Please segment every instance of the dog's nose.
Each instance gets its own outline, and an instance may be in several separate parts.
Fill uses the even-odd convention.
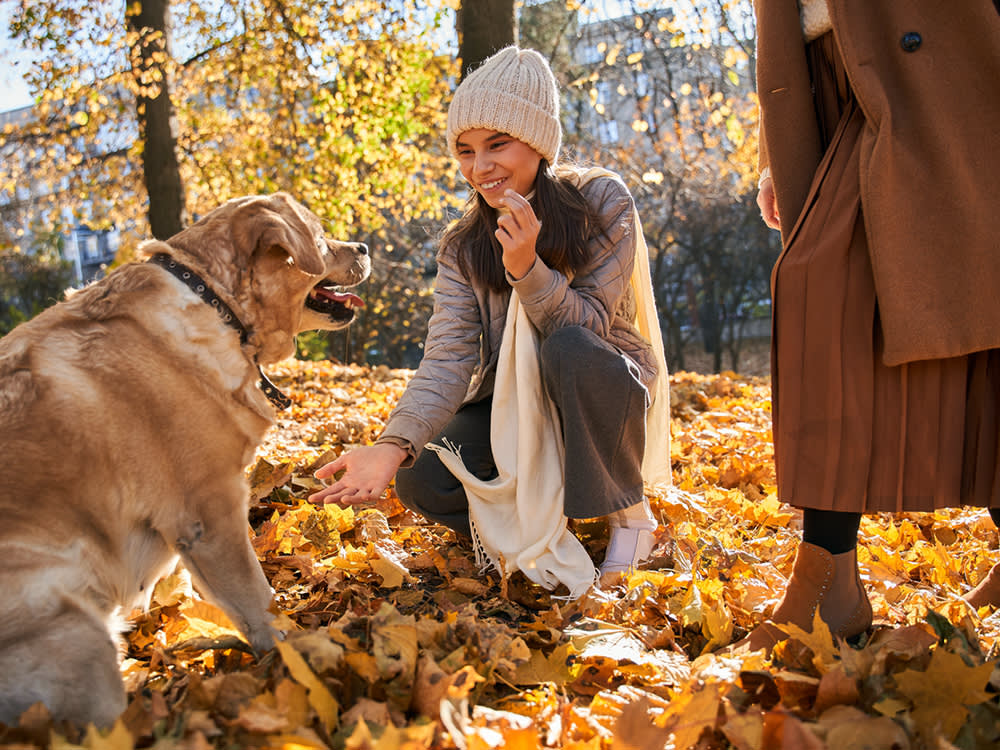
[[[364,243],[356,243],[356,247],[359,253],[363,255],[369,255],[369,250],[368,246]]]

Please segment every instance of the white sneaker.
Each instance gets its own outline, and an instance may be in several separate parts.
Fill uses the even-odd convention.
[[[623,572],[636,567],[638,563],[648,558],[655,544],[655,535],[647,529],[627,528],[611,526],[610,537],[605,559],[601,565],[599,571],[602,576],[608,573]]]

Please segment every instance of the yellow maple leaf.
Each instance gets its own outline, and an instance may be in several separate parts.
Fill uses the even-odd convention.
[[[551,682],[559,685],[571,682],[579,670],[572,665],[572,657],[576,654],[577,650],[572,643],[568,642],[556,647],[549,656],[537,649],[532,649],[530,659],[519,664],[514,679],[516,685],[533,685]]]
[[[713,590],[720,585],[716,579],[695,581],[695,585],[704,593],[708,593],[708,596],[702,596],[702,631],[708,640],[704,648],[703,653],[709,652],[730,642],[733,629],[733,620],[720,590]]]
[[[984,691],[993,669],[992,663],[971,667],[958,655],[939,647],[933,653],[926,671],[906,670],[895,676],[897,690],[913,702],[912,716],[922,735],[929,740],[939,733],[950,741],[956,736],[968,714],[966,706],[975,705],[989,699],[990,695]]]
[[[670,705],[670,709],[665,713],[667,727],[674,733],[674,747],[678,750],[686,750],[697,742],[705,728],[714,728],[719,718],[720,695],[718,685],[710,682],[695,692],[682,694]]]
[[[798,641],[810,649],[813,653],[813,663],[821,675],[829,670],[837,661],[839,652],[834,643],[832,635],[827,624],[823,621],[818,608],[814,615],[812,630],[808,632],[793,623],[776,623],[776,627],[784,632],[790,637]]]

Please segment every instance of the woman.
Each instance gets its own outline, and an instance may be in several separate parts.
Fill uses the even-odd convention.
[[[465,535],[472,535],[479,551],[506,574],[519,567],[531,579],[551,588],[561,581],[577,596],[594,582],[593,565],[566,529],[565,518],[608,516],[612,533],[601,573],[626,570],[650,554],[657,525],[643,493],[643,458],[648,481],[669,483],[666,371],[654,313],[650,342],[636,328],[638,302],[651,303],[648,278],[635,287],[633,269],[648,266],[638,225],[631,196],[621,181],[606,171],[595,177],[557,165],[561,136],[557,83],[542,55],[510,46],[493,55],[459,85],[448,111],[447,143],[472,191],[465,214],[445,233],[439,254],[435,299],[423,360],[375,444],[350,451],[316,472],[320,479],[346,473],[310,498],[313,502],[362,503],[378,497],[396,474],[396,490],[402,504]]]
[[[884,0],[755,0],[758,26],[758,88],[762,118],[759,203],[765,223],[781,230],[784,249],[773,271],[774,333],[772,356],[773,420],[779,496],[804,510],[803,540],[783,599],[767,623],[754,630],[742,645],[769,649],[781,635],[772,623],[793,623],[810,630],[816,609],[835,635],[848,638],[867,630],[873,615],[857,569],[856,538],[863,512],[922,511],[963,504],[984,506],[1000,522],[1000,246],[995,221],[1000,184],[1000,19],[991,0],[951,4],[928,0],[900,3]],[[995,567],[979,587],[965,597],[973,606],[1000,604],[1000,567]]]

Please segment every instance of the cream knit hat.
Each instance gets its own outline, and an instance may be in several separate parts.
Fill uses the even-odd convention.
[[[561,142],[561,127],[559,117],[559,97],[556,80],[545,58],[536,51],[509,46],[491,56],[465,78],[456,90],[448,111],[447,140],[449,151],[457,158],[456,141],[463,132],[480,127],[503,132],[529,145],[537,151],[553,166],[556,162]]]

